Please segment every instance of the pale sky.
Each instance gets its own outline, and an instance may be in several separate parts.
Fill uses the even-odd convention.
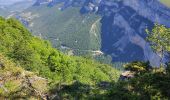
[[[0,0],[0,5],[8,5],[21,1],[25,1],[23,0]]]

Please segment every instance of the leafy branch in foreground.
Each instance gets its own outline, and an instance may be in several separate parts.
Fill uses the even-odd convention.
[[[147,40],[150,42],[151,46],[156,53],[158,53],[161,59],[160,61],[163,66],[163,60],[165,53],[170,52],[170,28],[167,28],[163,25],[161,25],[155,24],[154,28],[150,31],[147,29],[146,31],[148,35]]]

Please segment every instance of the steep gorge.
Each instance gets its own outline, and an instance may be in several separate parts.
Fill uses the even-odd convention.
[[[86,5],[82,8],[83,12],[96,12],[97,9],[97,13],[103,16],[101,22],[102,25],[101,30],[101,41],[102,39],[101,50],[105,53],[111,55],[113,59],[111,60],[114,62],[130,62],[136,60],[144,61],[148,61],[152,64],[150,65],[159,66],[160,57],[152,51],[150,46],[148,42],[147,43],[145,37],[146,39],[147,33],[146,35],[145,29],[150,29],[153,27],[154,23],[162,24],[166,26],[166,27],[170,27],[170,9],[165,6],[162,4],[157,0],[113,0],[115,1],[109,0],[98,0],[92,0],[85,4]]]
[[[101,51],[107,54],[112,56],[112,61],[115,62],[130,62],[135,60],[146,61],[150,61],[151,64],[155,66],[159,66],[159,62],[160,60],[159,56],[152,51],[150,46],[148,42],[147,43],[145,39],[147,35],[146,34],[145,30],[146,28],[150,29],[153,27],[154,23],[162,24],[168,27],[170,27],[170,9],[168,8],[157,0],[58,0],[38,0],[34,5],[34,6],[38,6],[42,5],[47,4],[48,7],[53,7],[59,4],[63,4],[58,7],[58,9],[64,12],[68,10],[65,9],[71,9],[68,7],[73,7],[80,8],[80,12],[82,15],[86,15],[88,16],[92,14],[90,13],[94,13],[101,16],[102,17],[100,21],[101,23],[101,44],[97,44],[101,46]],[[88,13],[89,15],[86,14]],[[86,42],[81,42],[84,43]]]

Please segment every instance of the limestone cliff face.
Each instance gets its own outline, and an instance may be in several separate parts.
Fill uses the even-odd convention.
[[[103,17],[101,21],[102,25],[102,48],[101,48],[103,52],[112,56],[114,62],[115,61],[120,61],[127,62],[131,61],[138,60],[150,61],[151,64],[157,66],[159,65],[160,57],[154,53],[149,45],[145,40],[146,35],[145,30],[147,28],[151,29],[153,27],[154,23],[164,24],[165,26],[170,27],[170,9],[161,4],[159,1],[155,0],[116,0],[114,2],[110,0],[100,0],[100,1],[91,6],[91,2],[85,5],[82,9],[88,11],[95,11],[93,10],[97,8],[97,13],[102,15]],[[92,10],[88,10],[92,7],[95,8]]]
[[[44,4],[42,3],[41,2],[46,2],[48,1],[48,6],[52,7],[56,5],[57,4],[61,3],[64,5],[59,9],[63,10],[71,6],[76,7],[80,7],[80,13],[84,14],[88,13],[92,13],[100,14],[102,17],[101,21],[100,21],[102,25],[101,28],[102,47],[101,49],[103,52],[112,56],[114,62],[118,61],[121,62],[128,62],[136,60],[149,61],[153,65],[158,66],[160,58],[152,50],[149,44],[145,40],[146,35],[145,30],[147,28],[151,29],[155,23],[163,24],[170,28],[170,9],[166,7],[157,0],[39,0],[37,1],[42,1],[38,4]]]

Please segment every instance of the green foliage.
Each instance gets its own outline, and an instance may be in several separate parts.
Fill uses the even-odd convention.
[[[73,50],[75,54],[80,55],[86,53],[88,53],[94,50],[99,50],[101,45],[100,42],[101,42],[100,37],[100,17],[97,15],[93,14],[83,15],[78,12],[80,8],[72,7],[63,11],[59,10],[60,5],[59,5],[52,7],[47,7],[47,5],[43,5],[41,6],[34,6],[24,11],[25,12],[20,15],[26,20],[30,18],[30,16],[36,16],[30,19],[28,28],[32,31],[34,35],[39,36],[46,39],[50,41],[54,47],[61,49],[62,51],[66,50],[61,46],[65,46],[67,50],[68,49],[69,49]]]
[[[135,73],[134,78],[129,79],[125,81],[125,80],[114,83],[112,88],[109,94],[108,93],[109,98],[117,100],[161,100],[169,100],[170,98],[170,85],[169,87],[170,79],[170,67],[168,63],[166,69],[161,67],[162,68],[153,68],[153,67],[148,64],[150,63],[138,62],[137,61],[125,65],[125,70],[128,70],[134,73]],[[154,28],[153,28],[150,33],[147,29],[148,36],[147,40],[149,41],[154,51],[160,54],[161,60],[160,62],[162,63],[163,61],[163,57],[165,52],[170,52],[170,28],[166,28],[165,26],[156,24]]]
[[[36,99],[41,98],[40,94],[44,94],[48,89],[47,82],[45,79],[38,77],[33,73],[23,70],[21,67],[17,66],[16,65],[16,64],[9,60],[1,54],[0,55],[0,96],[2,100],[7,99],[11,100],[15,100],[23,98],[23,99],[26,98],[30,99],[32,98]],[[37,84],[38,82],[38,86]]]
[[[150,33],[147,29],[148,37],[149,38],[147,38],[150,42],[153,48],[156,52],[161,52],[162,50],[166,51],[170,51],[170,28],[167,28],[163,25],[161,25],[155,24],[155,27],[153,28],[151,32]]]
[[[124,65],[125,70],[128,70],[136,72],[144,72],[148,71],[151,67],[149,64],[149,62],[145,63],[146,62],[140,62],[137,61],[127,64]]]
[[[135,62],[130,65],[131,66],[129,70],[132,69],[131,71],[136,71],[136,64],[138,65],[137,69],[140,69],[141,66],[142,70],[137,70],[137,73],[141,73],[137,75],[136,74],[134,78],[130,79],[127,81],[120,81],[116,83],[114,83],[112,88],[109,94],[108,93],[109,98],[115,99],[118,100],[125,100],[123,99],[130,100],[144,100],[142,99],[149,100],[169,100],[170,98],[170,93],[169,95],[170,88],[168,84],[170,83],[170,75],[168,70],[162,70],[161,68],[154,68],[147,70],[146,68],[148,67],[143,67],[148,65],[146,62],[146,64],[138,62],[139,63]],[[170,68],[170,66],[169,65],[167,68],[168,69]],[[144,69],[146,70],[144,72],[143,68]],[[129,67],[129,64],[128,65]]]
[[[60,88],[63,84],[70,85],[74,83],[76,81],[80,82],[82,84],[95,85],[99,82],[104,81],[110,82],[111,81],[115,81],[119,78],[119,73],[120,72],[108,65],[99,63],[88,58],[83,57],[69,56],[65,55],[52,47],[50,43],[47,41],[42,40],[36,37],[33,37],[29,31],[20,24],[17,20],[13,19],[5,19],[0,17],[0,53],[2,53],[18,65],[29,71],[31,71],[44,78],[48,79],[50,87],[53,88]],[[6,86],[10,87],[13,83],[9,82]],[[32,84],[35,86],[37,85]],[[56,85],[59,84],[58,86]],[[41,87],[36,87],[39,88]]]
[[[0,78],[3,77],[4,84],[0,79],[0,97],[9,98],[13,99],[17,97],[30,98],[43,98],[39,95],[44,93],[48,90],[47,81],[48,79],[49,85],[50,93],[56,95],[57,92],[56,100],[59,96],[63,99],[100,99],[107,100],[105,99],[126,100],[154,100],[161,99],[166,100],[170,99],[170,67],[168,64],[166,70],[159,68],[150,68],[149,63],[139,62],[133,62],[125,65],[125,69],[130,71],[135,72],[134,78],[125,81],[121,81],[115,82],[119,76],[119,71],[113,68],[108,65],[99,63],[92,60],[88,56],[84,57],[69,56],[64,54],[53,48],[49,42],[40,39],[32,36],[30,32],[25,28],[19,22],[14,19],[5,19],[0,17],[0,51],[3,55],[0,54]],[[148,39],[151,43],[154,49],[159,52],[161,48],[162,49],[169,52],[169,29],[162,26],[156,25],[152,32],[148,32]],[[107,88],[102,88],[99,84],[103,81],[107,86],[107,83],[110,84]],[[44,78],[37,77],[35,74],[39,75]],[[21,67],[27,70],[25,72]],[[36,90],[37,91],[41,94],[37,94]],[[35,72],[34,73],[28,72],[29,71]],[[2,56],[5,55],[6,57]]]
[[[151,32],[147,30],[146,31],[148,34],[147,40],[150,42],[151,46],[156,53],[158,53],[161,59],[160,60],[161,66],[160,64],[161,68],[163,65],[164,67],[163,60],[165,53],[170,52],[170,28],[167,28],[163,25],[154,24],[156,25],[154,27],[151,31]]]
[[[96,51],[100,50],[101,46],[100,29],[101,25],[100,21],[101,17],[95,14],[83,14],[83,15],[79,13],[80,8],[78,7],[70,7],[69,9],[65,9],[64,11],[59,10],[58,8],[60,8],[60,4],[53,7],[47,7],[47,5],[35,6],[31,7],[23,12],[23,13],[19,15],[30,23],[29,24],[27,28],[36,36],[43,38],[50,41],[53,46],[66,54],[70,55],[83,56],[90,55],[97,59],[98,61],[102,61],[105,63],[110,64],[112,58],[107,56],[100,55],[98,56],[96,52]]]

